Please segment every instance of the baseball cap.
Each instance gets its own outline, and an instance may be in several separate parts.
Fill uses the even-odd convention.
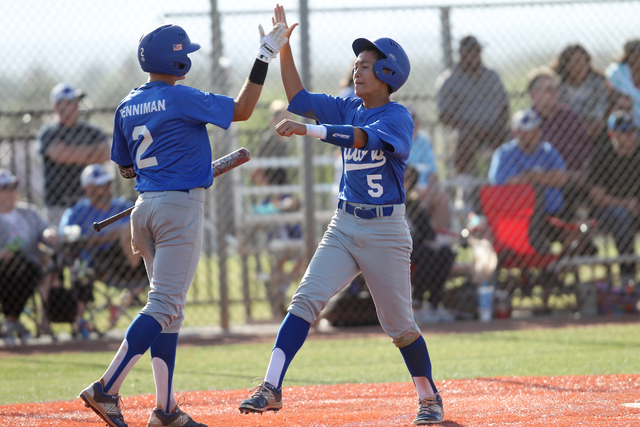
[[[512,122],[512,127],[514,130],[525,131],[530,131],[536,129],[540,126],[542,121],[536,112],[532,109],[525,109],[517,112],[513,115]]]
[[[15,187],[17,184],[18,180],[16,176],[10,171],[7,169],[2,168],[1,170],[0,168],[0,187]]]
[[[84,97],[84,93],[79,89],[77,89],[70,85],[66,83],[59,83],[51,89],[50,97],[50,101],[52,105],[54,105],[62,101],[68,101]]]
[[[483,47],[482,46],[479,42],[476,37],[470,35],[465,37],[464,37],[460,40],[459,47],[460,50],[469,50],[475,48],[480,49]]]
[[[86,167],[81,174],[81,183],[82,187],[91,186],[89,185],[101,186],[105,185],[109,183],[113,180],[113,176],[107,171],[105,167],[100,164],[93,164]]]
[[[609,117],[607,123],[608,130],[612,131],[625,132],[629,132],[637,129],[633,121],[633,117],[628,113],[624,111],[614,111]]]

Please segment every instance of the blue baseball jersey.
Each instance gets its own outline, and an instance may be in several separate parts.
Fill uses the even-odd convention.
[[[93,223],[102,221],[133,206],[133,202],[123,197],[113,198],[108,209],[104,210],[98,209],[92,205],[87,197],[81,199],[71,207],[65,210],[59,225],[59,230],[64,234],[64,227],[70,225],[78,225],[81,229],[81,235],[88,237],[96,236],[98,232],[93,229]],[[110,225],[110,228],[129,227],[129,219],[125,217],[118,220]],[[90,251],[101,251],[109,249],[113,243],[106,242],[96,247],[92,247]],[[82,258],[90,263],[91,259],[90,252],[86,250],[82,250]]]
[[[403,106],[395,102],[390,102],[378,108],[365,108],[361,98],[342,98],[301,90],[290,102],[288,109],[295,114],[316,119],[320,124],[341,125],[350,125],[360,128],[368,134],[368,144],[362,149],[342,148],[343,170],[339,190],[339,198],[350,202],[377,205],[400,204],[405,202],[404,179],[405,170],[411,149],[414,123],[408,110]]]
[[[224,129],[228,129],[232,121],[234,112],[234,99],[229,97],[205,92],[186,86],[179,85],[173,86],[164,82],[155,81],[145,84],[131,91],[120,103],[115,114],[111,159],[120,166],[133,166],[137,175],[135,189],[140,192],[149,191],[183,190],[201,187],[208,188],[213,184],[212,154],[206,126],[210,123]]]

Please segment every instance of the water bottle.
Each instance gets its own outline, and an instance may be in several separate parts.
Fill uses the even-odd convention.
[[[479,318],[481,322],[488,322],[492,319],[493,311],[493,307],[494,287],[489,285],[489,284],[485,279],[482,284],[478,290],[478,310]]]

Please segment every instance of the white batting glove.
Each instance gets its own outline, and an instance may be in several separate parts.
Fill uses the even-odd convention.
[[[287,28],[284,23],[278,23],[273,28],[269,34],[265,35],[262,25],[259,25],[260,45],[259,50],[256,58],[262,61],[268,63],[277,56],[280,49],[288,42],[288,38],[283,36],[286,32]]]

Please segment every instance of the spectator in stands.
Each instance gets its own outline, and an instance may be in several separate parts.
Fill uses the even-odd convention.
[[[110,286],[124,290],[119,311],[110,320],[114,327],[117,318],[148,285],[148,280],[142,257],[133,253],[131,246],[131,231],[128,218],[124,218],[115,222],[99,233],[93,229],[93,223],[103,220],[133,206],[132,202],[122,197],[113,197],[111,190],[112,175],[102,164],[93,164],[86,167],[81,173],[80,180],[85,196],[65,211],[59,225],[60,234],[67,239],[77,240],[81,259],[86,267],[92,270],[95,278]],[[73,283],[78,293],[79,305],[73,332],[83,331],[83,315],[86,303],[93,301],[92,281],[88,283]],[[75,239],[68,234],[74,230],[74,226],[80,227],[80,236]]]
[[[411,255],[412,273],[412,302],[415,320],[418,324],[454,321],[456,316],[442,305],[445,284],[455,260],[455,255],[449,246],[437,244],[436,233],[431,223],[431,219],[417,190],[420,172],[412,166],[408,166],[405,171],[404,185],[407,196],[405,201],[406,211],[406,218],[409,225],[414,247]],[[428,297],[424,297],[428,291]]]
[[[615,90],[608,90],[607,105],[605,112],[605,117],[608,118],[614,111],[622,111],[633,114],[633,100],[628,96]],[[594,139],[594,154],[603,147],[610,145],[610,142],[608,126],[603,127]]]
[[[19,202],[20,197],[17,190],[18,180],[9,170],[0,169],[0,303],[5,320],[2,333],[6,344],[15,344],[18,336],[23,344],[32,336],[19,319],[25,307],[27,301],[34,293],[45,273],[39,243],[45,243],[54,247],[57,242],[57,236],[55,230],[51,229],[42,215],[32,206]]]
[[[38,138],[40,146],[40,152],[43,157],[45,180],[45,203],[50,224],[57,225],[65,209],[73,204],[83,196],[83,191],[80,185],[80,175],[84,167],[93,163],[101,163],[109,160],[110,148],[106,135],[98,128],[79,119],[80,115],[79,104],[84,95],[82,91],[64,83],[60,83],[53,88],[50,94],[50,101],[57,118],[56,122],[45,126],[39,131]]]
[[[620,60],[609,65],[605,71],[607,82],[611,88],[620,92],[630,97],[633,102],[633,117],[636,126],[640,126],[640,39],[633,39],[624,44],[624,50]]]
[[[608,92],[605,79],[602,73],[593,68],[590,55],[581,44],[572,44],[564,48],[552,65],[559,78],[559,101],[568,104],[580,118],[585,126],[588,135],[593,139],[602,129],[606,129],[605,116]]]
[[[423,202],[426,211],[430,214],[433,226],[437,229],[448,229],[450,225],[449,197],[447,193],[441,186],[437,171],[436,159],[431,139],[429,135],[420,127],[420,121],[416,109],[410,106],[408,108],[414,121],[414,131],[410,156],[407,163],[418,171],[418,178],[415,189]]]
[[[353,64],[349,64],[349,66],[344,78],[340,81],[340,90],[337,96],[342,98],[346,98],[357,97],[355,94],[355,90],[353,76]]]
[[[592,160],[590,171],[590,178],[592,185],[590,192],[595,209],[594,216],[598,222],[598,227],[607,232],[612,233],[619,253],[623,255],[631,255],[635,254],[634,241],[640,218],[640,152],[638,138],[638,129],[630,112],[616,111],[609,117],[608,124],[610,143],[597,151]],[[620,272],[623,285],[636,279],[635,262],[620,263]]]
[[[483,65],[481,56],[482,48],[477,39],[471,35],[462,39],[459,46],[460,61],[452,70],[448,70],[439,77],[436,83],[438,89],[438,118],[441,123],[458,131],[458,138],[454,158],[456,171],[468,180],[469,176],[478,176],[477,155],[484,149],[493,150],[505,141],[508,133],[509,103],[507,94],[498,74]]]
[[[302,275],[303,261],[299,248],[295,245],[287,244],[295,240],[300,241],[302,234],[300,223],[278,223],[274,226],[261,227],[255,231],[257,237],[263,234],[267,245],[275,258],[267,285],[267,295],[271,305],[274,318],[282,319],[286,313],[286,292],[295,276]],[[269,122],[269,128],[262,136],[262,140],[256,152],[256,158],[274,158],[284,159],[295,155],[290,142],[275,131],[276,125],[291,115],[287,110],[288,105],[285,101],[275,100],[270,105],[269,109],[271,116]],[[300,205],[298,197],[291,193],[274,191],[270,189],[266,194],[253,208],[255,214],[276,214],[299,211]],[[293,183],[293,177],[289,175],[291,171],[283,166],[272,167],[255,169],[252,178],[255,184],[261,186],[285,186]],[[285,265],[289,260],[294,260],[294,265],[290,273],[285,273]]]
[[[549,252],[549,243],[557,240],[561,232],[546,220],[546,216],[557,216],[563,209],[564,201],[561,189],[567,182],[566,166],[560,153],[548,142],[542,139],[542,125],[543,121],[533,109],[526,109],[514,114],[512,126],[515,138],[501,146],[494,152],[489,171],[489,182],[493,185],[516,184],[532,184],[536,192],[536,204],[531,222],[529,233],[532,246],[541,252]]]
[[[528,92],[532,101],[532,108],[541,119],[541,139],[545,142],[549,142],[560,154],[566,166],[567,183],[563,189],[563,195],[567,205],[563,214],[569,219],[588,202],[587,176],[590,159],[593,154],[593,145],[580,118],[567,104],[560,102],[558,87],[558,79],[554,71],[547,67],[541,67],[532,71],[529,78]]]

